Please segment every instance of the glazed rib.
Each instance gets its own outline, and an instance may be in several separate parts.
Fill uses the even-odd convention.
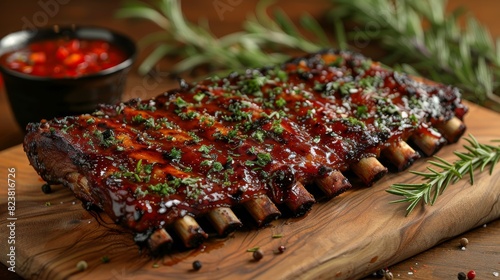
[[[461,103],[459,91],[455,88],[426,81],[419,81],[385,68],[356,53],[327,51],[289,61],[280,66],[248,71],[242,74],[232,74],[224,78],[211,78],[195,84],[182,83],[182,88],[169,91],[150,100],[134,100],[116,105],[105,105],[93,114],[62,118],[29,124],[24,147],[30,161],[39,174],[49,183],[67,185],[85,204],[97,206],[118,223],[136,233],[136,241],[155,249],[168,246],[175,241],[168,232],[175,232],[186,247],[196,246],[208,236],[195,220],[205,215],[219,235],[226,235],[242,224],[230,208],[241,204],[260,226],[281,216],[280,205],[288,208],[296,215],[304,215],[316,200],[307,190],[309,185],[316,185],[330,198],[351,187],[350,181],[341,173],[352,171],[365,186],[371,185],[387,173],[387,168],[376,159],[382,156],[399,170],[406,168],[420,156],[407,142],[426,155],[433,155],[444,143],[457,141],[465,129],[462,119],[468,108]]]

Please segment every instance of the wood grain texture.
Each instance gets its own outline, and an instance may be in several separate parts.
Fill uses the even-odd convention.
[[[201,247],[193,250],[177,250],[174,254],[154,260],[139,252],[132,240],[132,235],[124,232],[102,215],[92,216],[90,212],[85,211],[69,190],[59,186],[55,187],[53,193],[46,195],[39,190],[43,183],[29,165],[21,146],[17,146],[0,153],[0,178],[6,178],[7,168],[16,167],[16,272],[26,278],[49,279],[79,279],[83,277],[127,279],[233,279],[237,277],[245,279],[350,279],[362,277],[382,267],[386,267],[415,255],[439,243],[500,217],[500,169],[496,169],[492,176],[485,173],[477,175],[476,184],[472,186],[464,180],[450,187],[439,199],[436,206],[417,208],[409,218],[404,217],[406,205],[388,204],[394,197],[384,191],[389,185],[396,182],[415,182],[416,178],[408,173],[390,174],[370,188],[356,188],[330,200],[317,203],[306,217],[279,219],[266,228],[256,229],[248,226],[229,237],[222,239],[213,238]],[[492,120],[499,120],[499,115],[473,105],[466,119],[469,130],[482,143],[500,137],[500,125]],[[6,187],[0,190],[1,197],[0,236],[7,236]],[[460,143],[445,147],[439,152],[439,156],[452,160],[452,151],[462,148]],[[258,245],[264,253],[264,258],[258,262],[252,261],[252,254],[245,251]],[[82,272],[76,271],[76,263],[81,260],[88,261],[88,269]],[[198,272],[191,271],[193,260],[200,260],[204,266]],[[423,170],[426,165],[424,160],[418,160],[411,169]],[[275,253],[280,245],[286,246],[286,251],[281,254]],[[0,254],[0,262],[6,263],[7,254]],[[0,251],[7,252],[6,243],[2,241]],[[110,263],[101,263],[104,256],[109,257]],[[283,238],[273,238],[277,233]],[[250,220],[243,218],[248,225]]]
[[[500,220],[498,219],[490,223],[482,225],[475,229],[459,235],[447,241],[405,261],[389,267],[395,278],[400,279],[426,280],[429,279],[457,279],[457,273],[462,272],[466,273],[470,270],[474,270],[477,276],[476,279],[499,279],[494,273],[500,273],[500,243],[499,236]],[[464,237],[469,240],[469,245],[463,250],[460,245],[460,239]]]

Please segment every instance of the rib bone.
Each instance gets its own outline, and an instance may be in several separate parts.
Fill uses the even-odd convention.
[[[315,202],[314,198],[305,188],[302,183],[296,182],[289,190],[289,194],[287,199],[286,204],[293,213],[297,216],[301,216],[305,214],[312,206]]]
[[[149,248],[151,252],[157,252],[165,250],[169,250],[173,242],[173,240],[166,230],[164,228],[160,228],[153,232],[149,238],[147,242],[148,244],[148,248]]]
[[[209,220],[215,228],[217,232],[220,236],[225,236],[234,231],[238,228],[242,226],[242,224],[231,209],[226,207],[221,207],[213,210],[208,213]]]
[[[368,186],[371,186],[375,182],[381,178],[388,172],[387,168],[382,165],[375,157],[368,157],[362,159],[355,164],[351,165],[351,169],[362,181],[362,182]]]
[[[279,217],[281,213],[273,203],[267,195],[261,195],[244,203],[245,210],[246,209],[257,223],[259,227],[260,226],[264,225]]]
[[[182,240],[185,246],[189,248],[195,247],[200,245],[208,236],[199,225],[193,217],[187,215],[179,219],[174,222],[174,228]]]
[[[327,177],[323,178],[319,178],[315,180],[316,185],[324,192],[327,197],[332,197],[352,187],[347,178],[343,176],[342,172],[336,171],[332,171]]]
[[[456,117],[453,117],[453,118],[446,122],[436,124],[435,126],[443,135],[449,143],[454,143],[458,141],[465,131],[466,127],[462,121]]]
[[[404,141],[399,141],[399,142],[392,144],[387,148],[382,151],[382,156],[386,158],[396,167],[399,172],[409,167],[414,161],[420,157],[419,154]]]
[[[439,134],[439,133],[435,132],[432,134],[424,133],[420,134],[420,133],[412,135],[411,139],[426,156],[431,156],[435,154],[446,142],[444,138]]]

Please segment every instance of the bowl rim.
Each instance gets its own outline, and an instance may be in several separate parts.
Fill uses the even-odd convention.
[[[105,27],[86,25],[79,26],[75,25],[54,25],[49,27],[32,30],[21,30],[10,33],[0,39],[0,57],[6,53],[16,51],[24,47],[33,42],[61,37],[66,37],[82,39],[101,39],[111,44],[119,40],[120,44],[113,44],[124,51],[127,56],[125,60],[118,64],[109,68],[97,72],[74,77],[61,77],[57,78],[48,76],[39,76],[31,75],[16,71],[9,68],[0,61],[0,72],[9,75],[28,80],[39,81],[68,81],[89,79],[106,76],[119,72],[131,66],[135,61],[137,54],[137,47],[134,41],[128,36],[109,28]]]

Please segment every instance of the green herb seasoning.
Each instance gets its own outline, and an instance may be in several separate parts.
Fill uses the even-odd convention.
[[[253,161],[247,160],[244,164],[251,167],[255,166],[262,167],[264,167],[272,161],[271,155],[268,153],[258,153],[257,155],[257,159]]]
[[[181,150],[174,147],[175,148],[172,148],[168,155],[169,157],[172,161],[178,161],[180,160],[182,156],[182,152]]]

